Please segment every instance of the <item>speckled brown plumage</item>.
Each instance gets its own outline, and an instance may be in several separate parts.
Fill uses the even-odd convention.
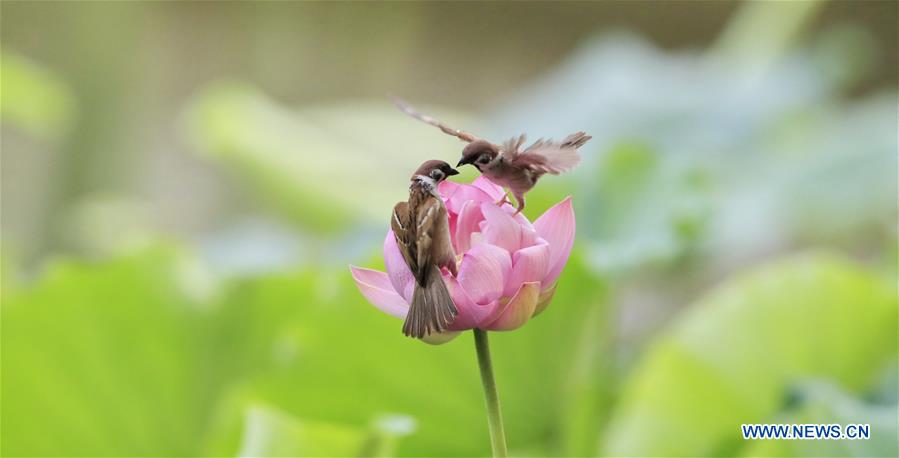
[[[447,177],[458,173],[443,161],[427,161],[412,175],[408,201],[396,203],[391,220],[391,225],[400,251],[416,281],[413,297],[403,328],[404,335],[420,338],[431,333],[444,331],[455,318],[457,311],[442,277],[440,268],[445,266],[455,277],[456,273],[456,258],[451,242],[446,208],[436,190],[436,185]]]

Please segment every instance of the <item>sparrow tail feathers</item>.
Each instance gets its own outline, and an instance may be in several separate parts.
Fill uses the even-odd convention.
[[[408,311],[402,332],[408,337],[421,338],[434,332],[442,332],[452,323],[458,313],[443,279],[439,268],[434,264],[428,274],[425,286],[416,284],[414,289],[412,303]]]
[[[559,149],[549,149],[544,153],[547,161],[547,165],[550,173],[556,174],[570,170],[579,165],[581,159],[577,149],[584,145],[592,137],[583,132],[577,132],[570,135],[563,140]]]
[[[545,159],[545,163],[543,167],[547,173],[556,174],[568,171],[575,168],[580,163],[581,158],[576,148],[567,147],[565,148],[549,148],[543,151],[543,155]]]

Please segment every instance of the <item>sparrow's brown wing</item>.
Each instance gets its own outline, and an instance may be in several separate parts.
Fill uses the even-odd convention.
[[[420,271],[416,275],[416,279],[418,279],[424,284],[430,271],[429,267],[438,261],[434,259],[432,247],[436,234],[439,229],[437,222],[440,220],[439,215],[444,210],[438,198],[428,195],[417,207],[417,215],[415,215],[416,229],[416,245],[417,253],[416,257]]]
[[[545,173],[542,169],[546,162],[546,158],[541,155],[527,153],[523,148],[526,138],[526,134],[522,134],[517,137],[514,137],[504,142],[500,150],[503,161],[516,167],[522,167]],[[542,139],[535,143],[535,145],[544,141]]]
[[[529,168],[535,172],[542,173],[559,174],[575,168],[580,162],[580,156],[576,150],[587,142],[591,137],[582,132],[577,132],[566,137],[562,142],[540,139],[523,150],[517,150],[516,154],[508,156],[509,161],[512,165]],[[517,147],[524,141],[522,137],[520,142]]]
[[[413,223],[408,210],[408,202],[398,202],[395,206],[393,212],[393,216],[391,220],[391,227],[395,236],[399,250],[410,269],[414,274],[419,270],[418,263],[416,258],[417,254],[415,230]]]
[[[420,113],[404,101],[395,97],[391,97],[395,105],[406,114],[412,117],[438,128],[445,133],[460,138],[460,139],[469,143],[479,139],[480,138],[470,133],[452,128],[438,120],[427,115]]]
[[[524,143],[526,139],[526,134],[522,134],[517,137],[513,137],[505,141],[500,149],[502,155],[505,161],[512,162],[520,155]]]

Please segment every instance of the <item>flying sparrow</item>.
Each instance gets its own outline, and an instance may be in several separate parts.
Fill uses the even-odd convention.
[[[420,339],[428,334],[445,330],[453,321],[458,312],[443,280],[440,268],[445,266],[453,276],[457,276],[456,257],[451,241],[447,211],[437,191],[437,183],[459,173],[444,161],[430,160],[423,163],[411,177],[408,202],[398,202],[394,207],[391,225],[400,251],[416,281],[412,301],[403,326],[403,334]]]
[[[463,150],[462,157],[456,167],[469,164],[477,168],[481,173],[496,184],[509,189],[518,203],[516,214],[521,212],[525,206],[524,194],[531,190],[541,176],[547,173],[556,175],[573,169],[581,162],[577,149],[585,144],[592,137],[583,132],[573,133],[560,142],[540,139],[526,148],[522,148],[525,141],[524,135],[508,140],[501,145],[497,145],[464,131],[454,129],[431,117],[420,113],[401,100],[394,98],[394,102],[401,111],[415,118],[439,128],[445,133],[455,136],[469,143]],[[501,205],[508,201],[505,194],[497,204]]]

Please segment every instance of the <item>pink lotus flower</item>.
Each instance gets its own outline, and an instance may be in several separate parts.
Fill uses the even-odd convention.
[[[449,214],[449,222],[453,245],[460,260],[456,279],[444,270],[443,276],[459,313],[447,332],[425,337],[426,342],[438,344],[451,340],[461,331],[476,328],[484,330],[505,331],[519,328],[547,307],[554,293],[557,279],[568,259],[573,244],[576,223],[570,197],[550,208],[532,224],[521,214],[513,216],[515,209],[509,204],[500,207],[495,204],[503,196],[503,189],[480,177],[470,185],[444,181],[438,187]],[[359,289],[368,301],[384,312],[401,319],[405,318],[412,296],[414,280],[397,247],[393,232],[388,230],[384,245],[384,256],[387,273],[369,269],[351,266],[352,274]]]

